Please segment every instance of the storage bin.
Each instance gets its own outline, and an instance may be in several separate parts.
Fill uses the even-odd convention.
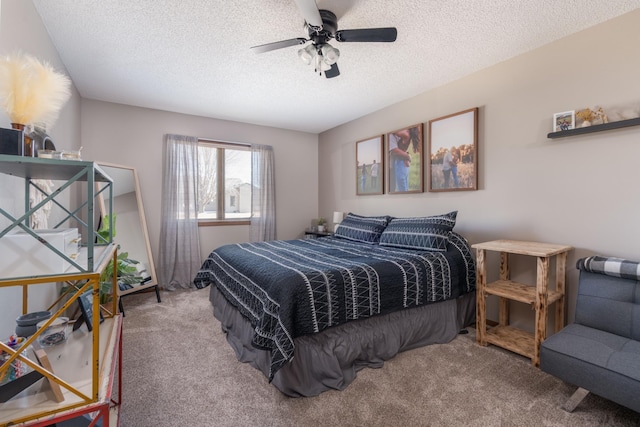
[[[0,278],[24,277],[65,273],[70,266],[69,262],[61,257],[31,235],[21,230],[4,236],[0,238]],[[80,251],[80,238],[77,228],[67,228],[65,229],[51,229],[33,230],[39,237],[72,259],[76,259]]]

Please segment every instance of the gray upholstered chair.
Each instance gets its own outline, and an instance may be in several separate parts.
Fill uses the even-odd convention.
[[[541,346],[541,369],[564,381],[580,387],[562,408],[572,412],[589,391],[640,413],[640,264],[616,258],[590,257],[579,260],[577,266],[580,270],[579,285],[574,323],[569,325],[543,342]]]

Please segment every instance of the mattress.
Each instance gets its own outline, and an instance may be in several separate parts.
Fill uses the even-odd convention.
[[[253,331],[251,341],[252,347],[266,351],[270,357],[268,379],[273,380],[278,370],[293,360],[296,353],[295,339],[314,335],[339,325],[458,298],[475,290],[475,267],[468,244],[462,236],[452,232],[446,252],[403,249],[362,243],[331,237],[317,239],[276,241],[227,245],[212,251],[195,278],[194,283],[199,289],[213,283],[217,290],[249,323]]]

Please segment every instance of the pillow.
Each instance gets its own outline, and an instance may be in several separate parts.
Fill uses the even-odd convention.
[[[335,230],[334,236],[337,237],[360,242],[369,243],[378,243],[381,235],[388,223],[390,217],[386,216],[369,216],[369,217],[357,215],[349,212]]]
[[[628,260],[620,258],[600,256],[594,256],[582,258],[577,261],[576,268],[584,271],[612,276],[636,281],[640,280],[640,262]]]
[[[426,217],[395,218],[391,220],[389,224],[381,235],[379,243],[382,246],[390,246],[402,248],[417,249],[424,249],[436,251],[446,251],[450,233],[455,226],[457,211],[453,211],[442,215]]]

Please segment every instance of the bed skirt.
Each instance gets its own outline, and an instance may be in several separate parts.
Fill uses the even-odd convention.
[[[400,352],[427,345],[451,342],[461,329],[475,322],[475,291],[453,300],[444,301],[392,313],[359,320],[330,328],[317,334],[295,338],[295,356],[289,363],[277,371],[272,382],[274,386],[284,394],[291,397],[314,396],[331,389],[343,390],[354,380],[358,371],[366,367],[377,368]],[[268,378],[271,359],[269,351],[254,348],[251,344],[254,332],[250,322],[225,299],[215,286],[211,286],[210,297],[215,317],[221,322],[221,326],[239,361],[251,364]]]

